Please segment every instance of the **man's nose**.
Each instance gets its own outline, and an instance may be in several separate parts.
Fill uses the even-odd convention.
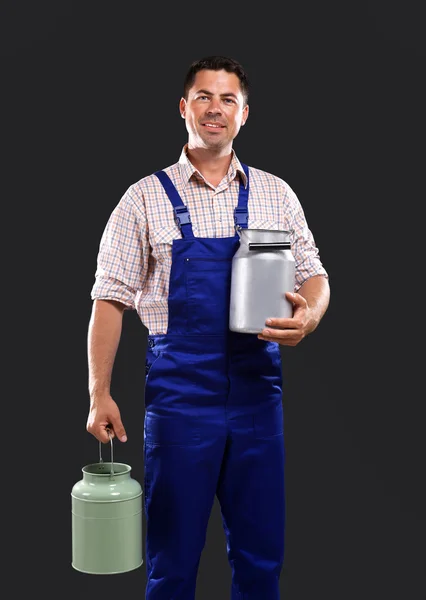
[[[209,114],[220,114],[221,112],[220,101],[213,98],[212,98],[209,104],[207,112]]]

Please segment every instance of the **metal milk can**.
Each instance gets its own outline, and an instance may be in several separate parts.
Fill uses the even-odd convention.
[[[111,450],[111,462],[103,462],[101,454],[101,442],[99,442],[99,462],[82,467],[83,478],[74,485],[71,492],[72,500],[72,567],[81,572],[93,574],[117,574],[133,570],[143,565],[142,548],[142,489],[139,483],[130,476],[131,467],[126,464],[113,462],[113,454],[112,439],[110,434]]]
[[[230,330],[236,332],[256,334],[260,333],[266,326],[265,322],[268,317],[288,318],[293,316],[293,307],[291,302],[286,299],[285,292],[294,292],[295,282],[295,261],[291,249],[290,232],[283,230],[269,230],[242,228],[236,228],[240,239],[240,245],[232,259],[229,325]]]

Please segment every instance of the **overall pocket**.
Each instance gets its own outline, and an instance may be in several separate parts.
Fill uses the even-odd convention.
[[[152,446],[178,446],[183,447],[197,445],[201,443],[201,435],[198,426],[194,417],[190,417],[186,415],[169,415],[157,414],[147,411],[144,420],[144,437],[145,445]]]
[[[197,333],[223,333],[227,331],[229,322],[229,306],[231,275],[232,259],[196,258],[185,258],[185,275],[187,296],[188,318],[188,324],[191,331]]]
[[[281,403],[274,406],[265,408],[254,415],[254,427],[255,437],[258,439],[268,438],[283,435],[284,433],[283,408]]]

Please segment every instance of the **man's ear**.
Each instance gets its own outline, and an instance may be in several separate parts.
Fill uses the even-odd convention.
[[[249,112],[249,107],[250,106],[246,105],[243,110],[243,116],[241,125],[244,126],[247,120]]]
[[[182,118],[185,118],[186,106],[186,100],[182,97],[179,103],[179,107],[180,113]]]

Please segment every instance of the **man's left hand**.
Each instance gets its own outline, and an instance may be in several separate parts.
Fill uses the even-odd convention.
[[[259,339],[267,341],[273,341],[286,346],[295,346],[310,333],[316,328],[316,322],[305,298],[297,293],[286,292],[285,295],[288,300],[293,303],[293,318],[274,318],[266,320],[266,327],[258,337]]]

